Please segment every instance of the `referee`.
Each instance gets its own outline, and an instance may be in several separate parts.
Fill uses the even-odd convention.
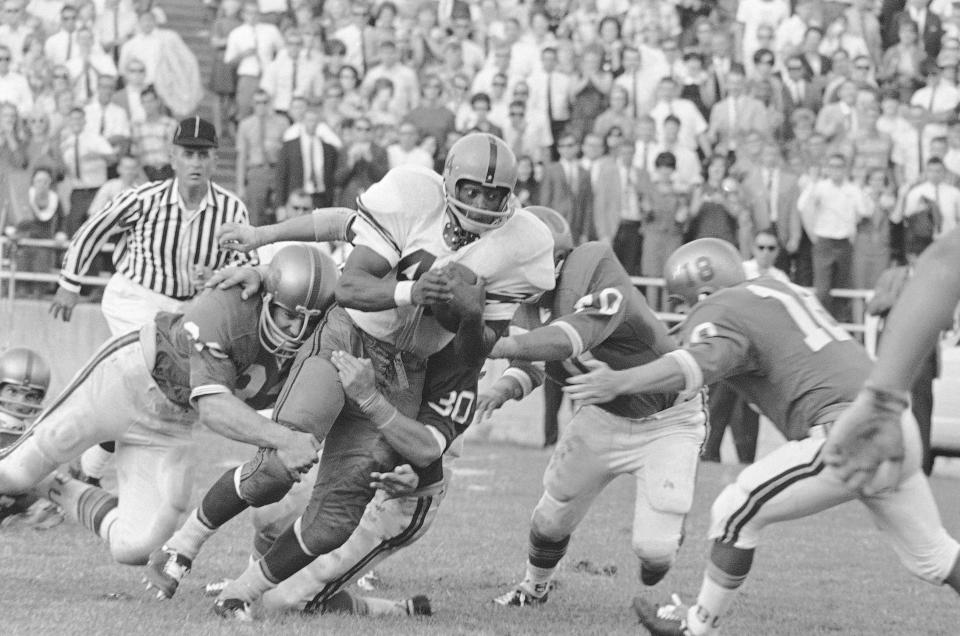
[[[66,253],[57,291],[50,308],[52,315],[68,322],[79,297],[81,275],[88,271],[98,253],[111,238],[117,239],[113,259],[116,271],[105,288],[101,308],[112,334],[116,336],[136,329],[152,320],[158,311],[177,311],[181,303],[200,291],[205,277],[212,271],[230,263],[241,263],[250,260],[244,253],[220,250],[215,238],[217,230],[224,222],[248,224],[248,211],[237,196],[211,181],[211,175],[216,163],[217,134],[213,125],[199,116],[180,121],[172,141],[171,158],[174,171],[174,179],[151,182],[117,195],[112,202],[85,222],[73,237]]]

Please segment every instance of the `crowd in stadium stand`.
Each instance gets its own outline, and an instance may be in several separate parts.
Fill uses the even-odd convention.
[[[569,220],[578,240],[606,240],[633,275],[660,277],[665,257],[684,241],[706,236],[726,238],[750,259],[757,231],[771,230],[779,241],[775,264],[798,283],[812,287],[836,316],[847,319],[849,308],[830,299],[830,288],[872,288],[885,267],[952,228],[960,218],[960,87],[960,1],[951,0],[712,0],[404,0],[392,1],[221,0],[208,6],[208,22],[190,27],[207,31],[213,51],[206,101],[225,147],[236,147],[235,185],[257,225],[316,206],[353,205],[356,195],[401,162],[441,169],[448,147],[467,131],[488,131],[505,139],[520,159],[519,202],[553,207]],[[148,0],[3,0],[0,21],[0,216],[8,236],[67,237],[117,191],[143,181],[170,177],[167,148],[178,118],[195,112],[201,88],[188,72],[190,53],[166,23],[162,4]],[[35,254],[26,265],[43,270],[56,264]],[[310,198],[310,205],[288,205],[290,197]]]

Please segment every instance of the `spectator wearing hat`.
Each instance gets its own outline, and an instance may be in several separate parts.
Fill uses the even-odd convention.
[[[198,116],[181,121],[173,136],[171,156],[175,178],[165,181],[148,183],[121,193],[84,223],[72,238],[65,257],[57,291],[50,308],[54,317],[69,321],[80,292],[80,279],[109,240],[122,241],[127,249],[113,251],[113,260],[116,271],[105,288],[101,308],[113,335],[127,333],[152,320],[158,311],[176,311],[182,303],[200,291],[208,274],[229,263],[243,263],[250,260],[246,254],[222,250],[214,236],[224,222],[248,223],[247,209],[236,195],[210,180],[216,161],[217,135],[213,125]],[[83,112],[76,108],[71,114],[71,126],[82,132]]]

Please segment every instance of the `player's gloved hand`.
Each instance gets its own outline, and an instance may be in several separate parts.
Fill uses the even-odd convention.
[[[607,403],[627,390],[624,374],[620,371],[613,370],[604,362],[597,360],[586,360],[582,363],[589,368],[590,372],[571,377],[567,380],[568,384],[562,390],[573,400],[583,405]]]
[[[861,390],[856,399],[840,416],[831,427],[822,452],[825,463],[832,468],[847,486],[866,495],[872,495],[879,491],[893,487],[899,482],[905,452],[901,424],[901,414],[910,405],[906,392],[882,390],[868,386]]]
[[[63,322],[69,322],[71,318],[72,312],[78,301],[79,297],[78,293],[68,290],[62,287],[58,287],[49,309],[50,313],[55,319],[62,316]]]
[[[259,292],[262,284],[262,273],[257,267],[245,266],[227,266],[213,273],[203,285],[207,288],[227,289],[239,285],[241,289],[241,297],[246,300]]]
[[[376,472],[372,472],[370,486],[376,489],[382,490],[391,498],[405,496],[416,490],[419,484],[419,477],[407,463],[396,467],[393,471],[384,473]]]
[[[247,224],[240,224],[232,222],[226,222],[219,227],[216,233],[216,237],[221,248],[244,252],[248,252],[261,246],[258,235],[257,228]]]
[[[290,430],[287,441],[276,449],[278,458],[287,470],[292,479],[299,482],[303,473],[309,472],[312,465],[318,462],[321,445],[312,434]]]
[[[377,392],[375,374],[370,359],[359,359],[344,351],[336,351],[331,354],[331,361],[338,371],[345,395],[358,404],[362,404],[373,396]]]
[[[439,270],[430,270],[424,274],[414,282],[411,291],[411,299],[413,305],[429,305],[448,302],[451,298],[447,276]]]

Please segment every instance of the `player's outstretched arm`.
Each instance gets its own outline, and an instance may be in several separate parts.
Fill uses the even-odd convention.
[[[960,300],[960,228],[957,228],[932,244],[918,260],[914,274],[887,318],[876,364],[868,382],[871,386],[898,391],[908,391],[913,382],[915,371],[936,343],[940,332],[952,325],[953,313]]]
[[[217,239],[222,248],[246,252],[268,244],[283,241],[314,241],[318,242],[339,241],[346,241],[350,239],[349,230],[355,212],[347,208],[334,207],[318,209],[311,214],[292,218],[279,223],[256,227],[244,224],[225,223],[217,230]]]
[[[231,393],[215,393],[196,397],[195,401],[201,423],[215,432],[227,438],[261,447],[276,449],[281,460],[293,479],[299,481],[301,474],[307,472],[318,459],[317,454],[321,447],[312,434],[294,431],[262,416]]]
[[[574,355],[574,347],[566,331],[554,323],[534,329],[526,333],[501,338],[494,345],[489,355],[490,358],[503,358],[530,361],[553,361],[564,360]]]
[[[359,359],[344,351],[335,351],[330,358],[337,369],[342,383],[345,395],[356,403],[360,409],[376,425],[387,441],[396,451],[416,466],[427,466],[440,457],[445,448],[424,424],[402,414],[377,390],[373,368],[369,359]]]
[[[673,356],[666,356],[644,365],[617,371],[612,369],[606,364],[598,360],[587,360],[583,363],[590,368],[590,372],[568,378],[568,384],[562,388],[572,399],[583,404],[597,404],[609,402],[617,396],[638,393],[668,393],[683,391],[687,384],[687,379],[681,366]]]

